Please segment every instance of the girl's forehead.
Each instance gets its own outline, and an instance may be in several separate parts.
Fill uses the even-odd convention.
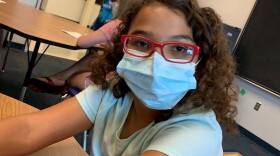
[[[187,35],[192,37],[192,31],[190,27],[187,22],[186,17],[183,13],[175,10],[172,10],[161,4],[155,3],[157,4],[151,4],[140,9],[138,13],[134,18],[129,28],[128,34],[132,34],[136,31],[141,31],[150,33],[155,36],[165,37],[177,35]]]

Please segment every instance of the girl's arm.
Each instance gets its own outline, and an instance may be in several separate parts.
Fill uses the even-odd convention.
[[[113,35],[116,30],[117,26],[121,23],[121,20],[116,19],[107,23],[97,30],[90,33],[86,35],[84,35],[78,38],[77,43],[78,46],[82,48],[89,48],[94,46],[97,44],[105,43],[111,41]]]
[[[84,35],[78,38],[77,42],[77,46],[81,47],[82,48],[88,48],[92,47],[97,44],[99,44],[107,41],[107,39],[103,32],[101,30],[97,30],[95,31],[94,31],[86,35]]]
[[[33,152],[43,148],[49,145],[67,138],[92,127],[93,125],[87,117],[75,97],[73,97],[49,108],[30,114],[7,119],[0,121],[0,155],[25,155]]]

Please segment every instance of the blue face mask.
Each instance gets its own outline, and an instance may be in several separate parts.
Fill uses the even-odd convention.
[[[156,52],[149,58],[140,58],[125,54],[123,58],[119,63],[117,67],[117,71],[120,76],[124,78],[125,81],[129,87],[132,91],[146,107],[153,109],[159,110],[163,110],[172,109],[183,97],[189,90],[196,88],[196,80],[194,76],[195,70],[195,63],[179,64],[174,63],[166,61],[161,55]],[[138,52],[133,50],[133,52]]]

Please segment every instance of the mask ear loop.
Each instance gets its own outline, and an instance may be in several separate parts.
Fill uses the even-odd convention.
[[[202,56],[195,64],[196,67],[200,62],[202,60]]]

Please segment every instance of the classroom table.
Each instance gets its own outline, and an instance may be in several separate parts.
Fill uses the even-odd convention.
[[[82,148],[74,138],[75,137],[71,137],[67,139],[49,146],[30,155],[31,156],[88,156],[88,155]],[[1,120],[15,116],[17,116],[39,111],[39,110],[35,108],[16,99],[14,99],[10,97],[0,93],[0,120]]]
[[[36,64],[36,60],[39,48],[41,43],[43,43],[60,47],[74,50],[79,48],[76,44],[77,40],[76,38],[62,31],[63,30],[75,32],[82,34],[86,34],[94,31],[90,29],[75,22],[53,14],[49,13],[43,11],[21,3],[16,0],[2,0],[6,3],[0,3],[0,28],[6,29],[6,30],[19,35],[27,39],[35,41],[35,46],[31,58],[28,63],[28,67],[19,99],[23,102],[23,100],[28,82],[32,73],[32,71]]]

